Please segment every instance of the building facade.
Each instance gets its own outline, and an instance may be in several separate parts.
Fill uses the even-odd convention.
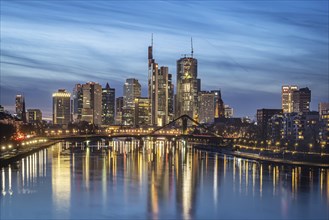
[[[134,107],[135,113],[135,120],[134,125],[137,127],[141,127],[150,125],[150,117],[149,112],[150,112],[149,108],[150,106],[148,97],[137,97],[139,98],[135,98],[135,109]]]
[[[285,85],[283,86],[282,87],[281,95],[282,99],[282,107],[283,113],[289,113],[294,112],[294,106],[293,102],[294,98],[294,95],[293,95],[295,91],[298,91],[298,86],[294,85],[288,86],[290,85]],[[298,104],[295,104],[295,109],[297,105]]]
[[[137,79],[131,78],[127,79],[124,85],[123,92],[123,107],[122,124],[124,125],[128,125],[133,126],[135,123],[135,98],[141,97],[141,86]]]
[[[96,125],[101,125],[102,123],[102,88],[100,84],[93,82],[89,82],[87,83],[82,85],[83,99],[82,117],[81,118],[82,121],[86,121],[89,123]]]
[[[42,113],[40,109],[29,109],[27,110],[28,114],[28,121],[29,123],[40,122],[42,121]]]
[[[82,116],[83,102],[83,94],[82,85],[80,84],[76,84],[73,90],[72,99],[72,120],[75,121],[81,121]]]
[[[311,89],[310,91],[309,88],[305,87],[307,88],[300,88],[299,90],[293,91],[293,97],[292,95],[293,103],[293,112],[302,113],[310,112],[311,93]]]
[[[199,111],[198,109],[199,115],[199,119],[198,117],[199,123],[213,123],[214,121],[215,115],[215,111],[216,109],[215,104],[217,104],[215,100],[215,93],[213,92],[206,91],[202,91],[200,92],[199,93],[199,101],[198,99],[199,107]]]
[[[198,117],[198,95],[200,91],[200,87],[201,81],[197,77],[197,59],[190,57],[185,57],[177,60],[177,85],[175,111],[176,118],[181,116],[185,114],[189,116],[194,119]]]
[[[59,89],[58,91],[52,94],[53,100],[53,124],[56,125],[68,125],[71,120],[71,115],[70,104],[71,104],[70,100],[71,94],[64,89]]]
[[[107,83],[105,87],[105,88],[102,89],[102,124],[105,125],[114,125],[115,121],[115,90],[114,88],[110,88],[109,84]]]
[[[27,121],[25,105],[25,97],[23,95],[19,94],[17,96],[16,94],[15,104],[15,108],[17,116],[17,117],[25,123]]]
[[[120,97],[116,98],[116,107],[115,120],[115,124],[117,125],[121,125],[122,123],[123,107],[123,97]]]
[[[225,118],[232,118],[234,114],[234,109],[228,105],[224,105],[224,114]]]
[[[220,118],[225,117],[225,112],[224,103],[222,99],[221,92],[221,90],[213,90],[210,92],[214,93],[214,110],[215,118]]]
[[[257,112],[257,124],[260,129],[262,139],[266,139],[268,138],[269,128],[270,119],[275,115],[282,115],[283,112],[282,109],[258,109]],[[278,120],[280,120],[277,118],[273,118],[273,121]],[[269,132],[271,133],[275,132],[273,131]]]

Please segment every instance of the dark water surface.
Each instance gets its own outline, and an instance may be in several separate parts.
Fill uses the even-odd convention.
[[[89,143],[90,147],[83,147],[86,143],[60,143],[25,158],[20,161],[1,170],[1,219],[31,218],[36,219],[65,219],[69,218],[82,219],[101,218],[124,219],[225,219],[229,218],[248,219],[297,219],[329,219],[329,170],[294,166],[271,165],[224,155],[210,153],[194,150],[180,142],[152,141],[141,143],[137,141],[114,141],[108,144],[113,146],[111,150],[103,147],[101,142],[95,143]]]

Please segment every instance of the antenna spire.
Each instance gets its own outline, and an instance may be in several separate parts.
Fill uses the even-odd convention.
[[[191,56],[193,59],[193,51],[194,53],[193,48],[193,40],[191,36]]]

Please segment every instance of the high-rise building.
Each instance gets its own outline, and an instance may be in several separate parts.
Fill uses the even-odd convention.
[[[228,105],[224,105],[224,114],[225,118],[229,118],[233,117],[234,113],[234,112],[233,108]]]
[[[116,99],[116,107],[115,120],[115,124],[120,125],[122,124],[123,107],[123,97],[119,97],[117,98]]]
[[[175,112],[177,118],[178,117],[185,114],[190,116],[192,118],[198,118],[198,94],[200,91],[200,79],[197,78],[197,59],[193,58],[193,52],[191,57],[186,57],[182,58],[177,61],[177,84]]]
[[[282,115],[282,109],[258,109],[257,112],[257,124],[259,127],[261,131],[261,135],[263,139],[266,139],[268,135],[269,120],[275,115]]]
[[[294,91],[298,91],[298,86],[294,85],[291,86],[285,85],[283,86],[282,87],[282,107],[283,113],[289,113],[294,112],[294,104],[293,100],[297,98],[294,98]],[[295,103],[295,107],[299,105],[296,105]]]
[[[71,94],[64,89],[59,89],[58,92],[56,92],[52,94],[53,100],[53,124],[64,125],[68,125],[71,120],[70,101]]]
[[[324,111],[328,111],[329,109],[329,102],[320,102],[318,105],[318,110],[320,118],[321,118]]]
[[[83,94],[82,85],[80,84],[76,84],[73,90],[72,99],[72,111],[73,121],[80,121],[82,117],[83,99]]]
[[[214,122],[215,114],[215,93],[213,92],[206,91],[202,91],[200,92],[199,93],[199,118],[198,118],[200,123],[210,123]]]
[[[131,78],[130,79],[126,79],[123,90],[123,112],[122,121],[124,125],[134,125],[135,114],[134,110],[135,106],[135,98],[141,97],[141,86],[137,79]]]
[[[19,94],[20,95],[16,95],[16,97],[15,104],[17,117],[25,123],[27,121],[26,118],[25,100],[24,96]]]
[[[294,96],[293,99],[294,106],[296,106],[296,108],[294,108],[294,112],[304,113],[309,112],[310,112],[311,93],[311,91],[310,89],[306,87],[307,88],[301,88],[297,91],[294,91],[293,96]]]
[[[214,110],[215,118],[220,118],[225,117],[225,114],[224,103],[221,96],[221,90],[213,90],[210,92],[214,93]]]
[[[153,41],[152,44],[148,49],[148,94],[150,106],[150,114],[151,120],[150,124],[154,126],[162,126],[168,123],[173,119],[173,93],[172,76],[173,75],[169,74],[168,67],[163,67],[158,68],[158,65],[153,57]]]
[[[149,98],[147,97],[138,97],[140,98],[135,98],[135,120],[134,125],[137,126],[146,126],[150,124],[150,120],[149,109],[150,105],[149,104]]]
[[[37,122],[41,122],[42,120],[42,113],[40,109],[29,109],[27,110],[28,114],[28,120],[30,123]]]
[[[92,124],[99,125],[103,124],[102,123],[102,88],[100,84],[93,82],[89,82],[87,83],[82,85],[83,97],[83,102],[82,115],[81,120],[86,121]]]
[[[102,124],[105,125],[113,125],[115,121],[115,90],[114,88],[110,88],[109,84],[107,83],[105,88],[102,89]]]

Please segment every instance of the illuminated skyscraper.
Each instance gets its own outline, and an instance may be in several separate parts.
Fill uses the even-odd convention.
[[[228,105],[224,105],[224,113],[226,118],[230,118],[233,117],[234,112],[233,108]]]
[[[220,118],[225,117],[224,103],[221,96],[221,90],[213,90],[210,92],[214,93],[214,110],[215,118]]]
[[[150,124],[149,107],[149,98],[147,97],[138,97],[140,98],[135,98],[135,126],[146,126]]]
[[[115,124],[120,125],[122,124],[123,107],[123,97],[119,97],[117,98],[116,99],[116,107],[115,120]]]
[[[186,57],[182,58],[177,61],[177,84],[175,112],[176,117],[186,114],[193,118],[198,117],[198,94],[200,90],[200,79],[197,78],[197,59],[190,57]]]
[[[100,125],[102,124],[102,88],[100,84],[93,82],[89,82],[87,83],[82,85],[83,97],[82,120],[91,123],[91,124]]]
[[[201,91],[199,94],[199,122],[202,123],[211,123],[214,121],[215,111],[215,93],[207,91]]]
[[[53,100],[53,124],[64,125],[68,125],[71,119],[70,102],[70,98],[71,94],[64,89],[59,89],[58,92],[56,92],[52,94]]]
[[[293,112],[302,113],[310,112],[311,93],[311,89],[310,91],[309,88],[305,87],[307,88],[301,88],[298,90],[293,92]]]
[[[285,85],[283,86],[282,87],[282,107],[283,113],[289,113],[294,112],[294,106],[293,102],[294,98],[293,92],[298,90],[298,86],[294,85],[290,86]],[[295,104],[295,106],[299,106],[297,105]]]
[[[80,121],[82,117],[83,99],[83,94],[82,85],[80,84],[76,84],[73,90],[72,99],[72,111],[73,121]]]
[[[114,88],[110,88],[109,84],[107,83],[105,88],[102,89],[102,124],[105,125],[112,125],[114,124],[115,110],[115,90]]]
[[[173,75],[169,74],[168,67],[163,67],[158,68],[158,65],[153,58],[153,39],[152,41],[152,45],[148,47],[148,89],[150,108],[150,117],[151,119],[150,124],[154,126],[162,126],[168,123],[173,119],[173,93],[172,76]]]
[[[137,79],[131,78],[130,79],[126,79],[126,83],[124,84],[123,93],[123,114],[122,121],[124,125],[134,125],[135,115],[134,108],[135,110],[135,98],[137,98],[141,96],[141,86]]]
[[[40,109],[29,109],[27,110],[28,114],[28,120],[30,123],[37,122],[41,122],[42,120],[42,113]]]
[[[24,96],[19,94],[20,95],[16,95],[16,97],[15,104],[17,117],[23,121],[25,123],[27,121],[26,118],[25,99]]]

